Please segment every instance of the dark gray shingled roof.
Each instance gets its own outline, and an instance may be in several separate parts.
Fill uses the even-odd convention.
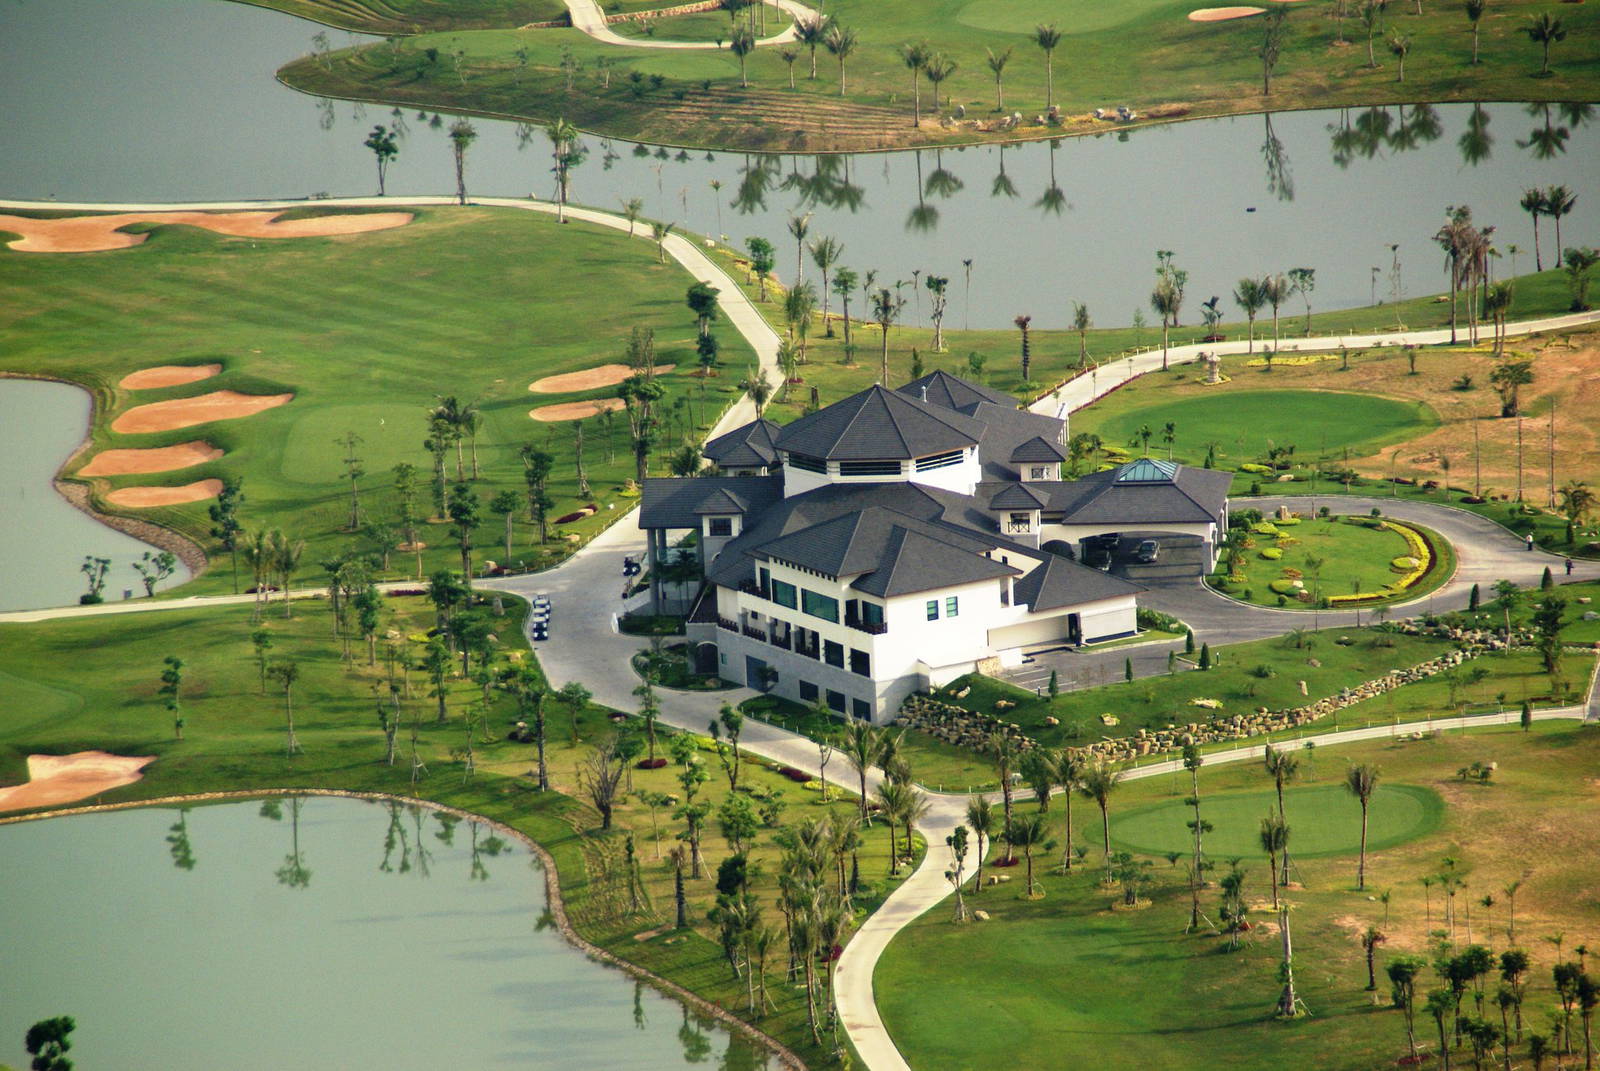
[[[704,477],[690,478],[660,477],[647,479],[642,490],[639,525],[644,528],[699,528],[699,515],[707,512],[742,513],[756,517],[782,499],[782,476],[773,475],[753,477]]]
[[[1008,460],[1017,463],[1040,463],[1067,461],[1067,455],[1055,444],[1038,435],[1018,445],[1012,452]]]
[[[707,442],[703,448],[703,456],[723,468],[748,468],[772,466],[777,461],[774,443],[782,427],[773,421],[761,418]]]
[[[899,392],[929,403],[970,415],[970,409],[982,401],[1014,409],[1019,400],[1004,393],[940,370],[935,370],[898,388]]]
[[[1232,480],[1231,473],[1173,464],[1171,478],[1161,479],[1158,474],[1170,463],[1154,464],[1138,461],[1068,482],[1040,482],[1033,485],[1037,490],[1047,490],[1051,498],[1045,512],[1060,515],[1060,524],[1105,523],[1129,528],[1161,523],[1217,521],[1222,512]]]
[[[813,457],[838,460],[901,460],[922,457],[976,445],[985,433],[985,424],[954,412],[875,385],[783,427],[774,442],[779,449]]]
[[[1013,584],[1014,601],[1019,604],[1026,604],[1033,613],[1139,592],[1144,589],[1134,583],[1082,565],[1052,553],[1045,553],[1043,564]]]
[[[990,505],[995,508],[1014,509],[1041,509],[1048,505],[1049,497],[1047,492],[1038,490],[1026,483],[1008,483],[990,499]]]

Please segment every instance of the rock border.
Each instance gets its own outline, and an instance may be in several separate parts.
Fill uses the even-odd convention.
[[[221,791],[42,811],[23,815],[0,816],[0,827],[17,823],[93,813],[104,813],[152,806],[179,805],[220,800],[242,800],[292,796],[356,799],[371,802],[390,802],[423,807],[462,819],[485,823],[497,832],[517,840],[539,858],[544,876],[548,906],[559,933],[570,944],[593,960],[619,968],[770,1051],[783,1067],[796,1071],[808,1071],[807,1066],[791,1049],[738,1016],[671,981],[590,942],[576,931],[567,915],[555,860],[541,844],[525,833],[483,815],[431,801],[390,793],[308,788],[277,788],[271,789]]]

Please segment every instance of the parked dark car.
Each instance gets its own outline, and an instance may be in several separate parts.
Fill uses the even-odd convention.
[[[1135,551],[1135,559],[1141,563],[1156,563],[1159,556],[1159,543],[1155,540],[1143,540],[1138,545]]]

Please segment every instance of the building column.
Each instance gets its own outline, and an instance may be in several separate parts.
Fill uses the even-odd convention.
[[[652,612],[656,615],[663,614],[663,586],[659,568],[661,559],[658,548],[658,542],[663,531],[659,529],[647,529],[647,551],[651,580],[651,600]]]

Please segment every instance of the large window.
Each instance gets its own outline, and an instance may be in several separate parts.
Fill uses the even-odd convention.
[[[732,517],[712,517],[709,521],[708,535],[712,537],[727,537],[732,535]]]
[[[805,589],[801,589],[802,607],[803,613],[834,623],[839,622],[839,604],[837,599]]]
[[[846,707],[846,698],[843,693],[831,690],[826,692],[826,702],[830,709],[841,714],[845,713]]]
[[[850,649],[850,670],[856,674],[867,677],[871,677],[871,661],[869,653],[855,649]]]
[[[830,665],[842,668],[844,664],[844,648],[840,643],[826,639],[823,645],[824,661]]]
[[[770,585],[771,601],[785,607],[793,609],[797,607],[797,588],[792,584],[781,580],[773,579]]]
[[[845,476],[898,476],[902,474],[901,463],[897,461],[842,461],[840,465],[840,475]]]
[[[818,685],[809,681],[801,680],[798,683],[798,688],[800,699],[804,702],[815,702],[820,694]]]
[[[827,462],[822,459],[794,453],[789,453],[786,458],[786,464],[792,468],[819,473],[827,473]]]
[[[866,701],[859,699],[851,699],[851,712],[854,718],[863,721],[871,721],[871,705]]]
[[[954,617],[958,616],[959,610],[958,596],[950,596],[945,599],[945,617]]]
[[[881,605],[861,600],[860,605],[860,612],[862,623],[869,625],[882,625],[884,621],[884,609]]]
[[[964,460],[965,450],[957,450],[949,452],[916,459],[915,468],[918,473],[960,464]]]

